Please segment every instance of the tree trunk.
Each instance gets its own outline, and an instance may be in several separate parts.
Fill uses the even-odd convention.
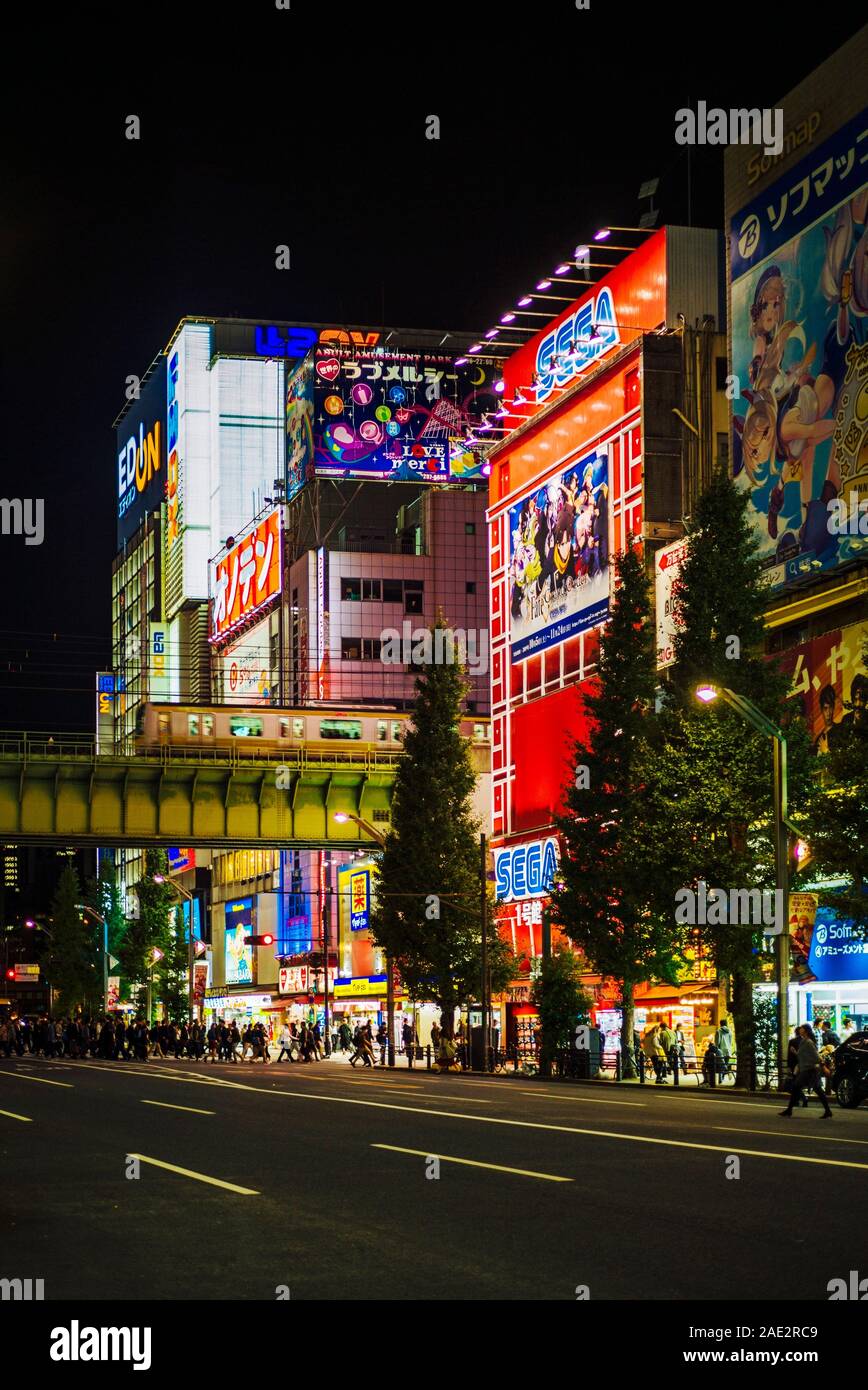
[[[636,1078],[637,1072],[633,1049],[633,1039],[635,1014],[634,1005],[634,986],[632,981],[624,980],[622,984],[621,1064],[622,1070],[622,1077],[629,1079]]]
[[[454,1002],[447,1004],[441,1003],[441,1032],[444,1039],[453,1040],[455,1031],[454,1020],[455,1004]]]
[[[752,979],[741,971],[735,971],[732,980],[732,1007],[735,1029],[736,1068],[735,1085],[749,1090],[751,1085],[753,1048],[754,1043],[753,990]]]

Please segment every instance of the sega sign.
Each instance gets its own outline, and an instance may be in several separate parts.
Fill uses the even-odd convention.
[[[531,842],[495,851],[495,871],[496,893],[498,900],[506,902],[539,897],[548,893],[554,881],[558,860],[557,841],[553,836],[543,841]]]
[[[536,402],[541,403],[548,399],[557,387],[562,387],[584,372],[588,367],[621,342],[611,290],[604,286],[597,295],[586,300],[554,329],[544,336],[538,347],[535,365],[537,379],[536,390]]]

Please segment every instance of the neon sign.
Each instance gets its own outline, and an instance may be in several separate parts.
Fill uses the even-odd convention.
[[[304,326],[292,326],[281,328],[273,325],[255,327],[255,349],[258,356],[302,358],[317,344],[335,344],[369,349],[376,346],[381,336],[378,331],[365,332],[332,328],[323,329],[318,333],[315,328]]]
[[[562,388],[621,342],[612,295],[609,287],[605,287],[585,301],[553,330],[545,335],[539,345],[535,362],[537,403],[541,403],[549,398],[557,386]]]
[[[551,888],[557,868],[557,842],[553,836],[545,840],[522,844],[497,851],[495,855],[496,897],[503,902],[544,896]]]

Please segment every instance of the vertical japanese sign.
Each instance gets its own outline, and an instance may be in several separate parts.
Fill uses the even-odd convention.
[[[685,541],[678,541],[657,551],[654,558],[656,618],[657,669],[664,669],[674,664],[675,659],[674,648],[675,638],[681,626],[676,622],[675,605],[677,598],[677,582],[687,550]]]
[[[328,699],[330,694],[329,629],[328,584],[328,553],[324,547],[320,547],[317,553],[317,583],[318,597],[317,620],[317,697],[321,700]]]

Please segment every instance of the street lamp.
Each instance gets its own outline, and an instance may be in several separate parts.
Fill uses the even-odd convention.
[[[388,1066],[394,1067],[394,1018],[395,1012],[393,966],[391,956],[386,954],[387,991]],[[339,811],[334,813],[334,820],[338,823],[352,822],[367,833],[382,849],[386,842],[384,835],[366,820],[352,813]],[[326,950],[326,991],[328,982],[327,948]],[[328,1027],[327,1004],[326,1002],[326,1026]]]
[[[709,704],[720,698],[758,731],[773,740],[773,803],[776,886],[782,897],[782,928],[776,942],[777,1020],[779,1051],[778,1060],[779,1084],[783,1084],[788,1035],[789,941],[789,865],[787,831],[797,829],[787,819],[787,742],[785,734],[747,698],[725,687],[705,682],[696,688],[695,696],[704,703]]]
[[[77,908],[93,917],[102,927],[103,980],[103,990],[104,1014],[108,1014],[108,929],[106,917],[93,908],[85,904],[77,904]]]
[[[49,941],[53,941],[53,932],[48,928],[38,923],[33,918],[29,918],[24,920],[24,927],[29,929],[42,931],[49,939]],[[47,973],[48,972],[44,972],[48,989],[48,999],[49,1005],[48,1014],[51,1019],[53,1012],[53,988]],[[6,976],[8,979],[8,942],[6,942]]]
[[[188,1013],[191,1024],[193,1020],[193,967],[194,957],[193,934],[193,913],[191,907],[188,940]],[[192,903],[195,895],[174,880],[168,879],[164,874],[153,874],[153,881],[159,884],[165,884],[182,895],[184,899]]]

